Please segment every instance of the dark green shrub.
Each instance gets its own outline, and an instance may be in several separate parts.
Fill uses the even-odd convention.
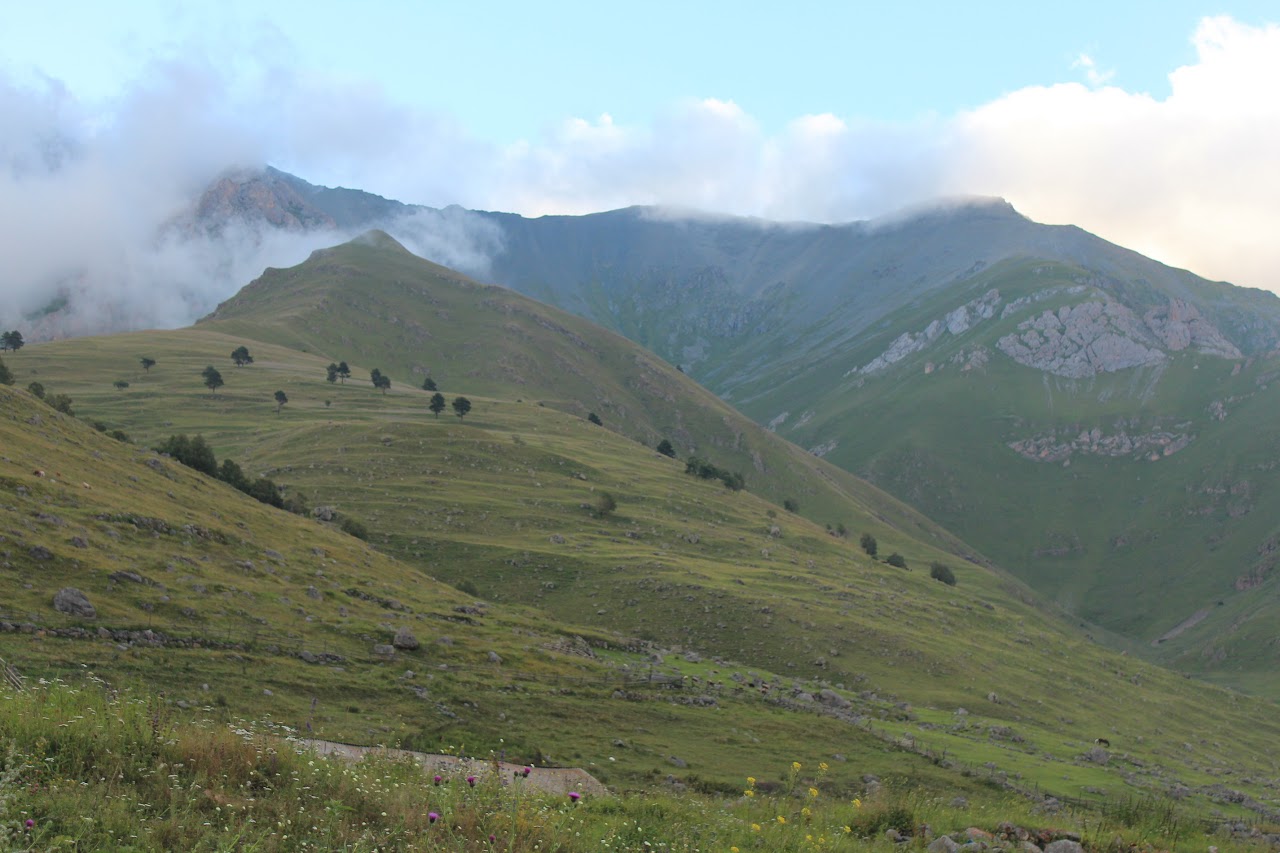
[[[931,563],[930,577],[951,586],[955,586],[957,582],[955,575],[952,569],[944,564],[936,562]]]
[[[347,534],[362,540],[367,541],[369,536],[369,532],[364,524],[352,518],[344,518],[340,525],[340,529]]]
[[[874,536],[868,533],[865,533],[861,535],[860,544],[865,553],[872,557],[876,556],[878,549],[878,543]]]
[[[886,563],[897,568],[907,568],[907,564],[904,557],[900,554],[895,552],[886,558]]]

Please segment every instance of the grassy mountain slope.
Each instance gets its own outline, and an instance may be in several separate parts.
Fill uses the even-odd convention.
[[[996,266],[966,288],[896,314],[887,331],[835,357],[817,356],[783,383],[766,376],[761,392],[739,402],[745,411],[803,446],[824,448],[827,460],[863,474],[936,518],[1067,609],[1134,642],[1134,649],[1214,679],[1275,695],[1280,648],[1266,638],[1280,616],[1280,585],[1273,572],[1280,494],[1274,481],[1274,424],[1280,400],[1270,387],[1277,369],[1273,355],[1231,360],[1186,349],[1157,364],[1079,378],[1057,377],[1013,362],[996,345],[1030,314],[1093,297],[1064,293],[1084,275],[1080,269],[1025,260]],[[859,373],[905,329],[919,329],[993,287],[1006,301],[1062,292],[911,355],[880,373]],[[1185,447],[1151,444],[1111,453],[1079,446],[1078,436],[1096,429],[1101,436],[1187,437]],[[1037,439],[1044,459],[1019,453],[1014,443]],[[1078,443],[1069,456],[1043,448]]]
[[[624,338],[581,319],[498,286],[482,285],[413,255],[383,233],[372,232],[364,238],[316,254],[305,263],[287,270],[270,270],[199,324],[200,328],[276,343],[360,366],[359,382],[375,367],[392,377],[395,387],[419,387],[430,375],[450,400],[457,394],[517,398],[584,417],[594,410],[608,428],[653,447],[666,437],[683,457],[692,453],[744,475],[748,488],[777,502],[792,497],[809,517],[832,526],[851,523],[836,510],[850,503],[894,526],[957,551],[964,546],[923,516],[877,489],[771,435],[664,362]]]
[[[328,385],[322,357],[199,328],[32,345],[9,360],[23,382],[37,376],[52,392],[72,394],[82,415],[126,430],[145,445],[174,432],[202,432],[224,456],[367,522],[377,550],[400,557],[397,563],[357,548],[339,560],[351,578],[426,614],[428,602],[457,600],[426,577],[472,586],[490,605],[479,626],[445,626],[455,645],[424,654],[432,667],[442,654],[450,670],[412,667],[431,674],[426,708],[399,679],[403,664],[376,666],[362,645],[388,636],[395,621],[364,628],[344,654],[410,708],[392,725],[370,691],[348,712],[410,745],[466,738],[469,748],[539,749],[624,782],[672,772],[671,754],[703,779],[730,780],[777,763],[778,751],[812,750],[797,758],[811,765],[824,758],[848,785],[869,770],[905,774],[940,792],[981,779],[1079,796],[1185,788],[1205,807],[1240,809],[1235,790],[1261,808],[1274,808],[1277,767],[1266,746],[1278,736],[1273,704],[1221,692],[1101,648],[1030,600],[1015,582],[846,508],[856,530],[875,530],[884,551],[899,550],[915,571],[895,569],[749,492],[734,493],[683,474],[683,467],[618,434],[552,408],[481,393],[465,421],[425,412],[426,393],[397,385],[385,396],[364,384]],[[604,683],[555,682],[551,675],[649,674],[642,639],[667,648],[655,675],[689,676],[710,704]],[[312,523],[250,505],[276,538],[310,548],[317,540]],[[339,696],[347,675],[288,660],[309,681],[272,690],[297,692],[293,719],[302,719],[320,672]],[[542,648],[560,630],[610,645],[594,660],[560,656]],[[229,563],[271,550],[311,571],[305,552],[256,541],[235,555],[210,554],[210,563]],[[222,363],[227,384],[214,398],[199,384],[200,368]],[[14,482],[35,478],[21,473],[47,461],[50,451],[11,458]],[[57,424],[104,455],[118,446],[60,419]],[[932,559],[952,564],[960,584],[950,588],[927,577]],[[342,620],[326,609],[310,623],[297,611],[271,613],[282,626]],[[233,369],[226,354],[243,341],[255,352],[254,365]],[[602,518],[587,509],[602,490],[615,495],[618,509]],[[1099,735],[1117,745],[1103,763],[1082,758]],[[19,408],[5,446],[22,447],[28,426]],[[67,441],[57,458],[80,459],[72,479],[95,467]],[[51,621],[44,587],[23,608]],[[118,479],[153,477],[151,467],[131,461]],[[48,639],[19,646],[38,666]],[[10,515],[11,534],[21,531],[35,506]],[[545,670],[560,663],[528,689],[516,672]],[[170,480],[151,480],[176,495],[165,507],[186,502]],[[252,660],[260,677],[277,663],[265,654]],[[121,666],[104,640],[100,668]],[[286,389],[290,401],[277,416],[271,394]],[[233,596],[237,607],[252,615],[255,599]],[[158,361],[148,373],[135,366],[140,354]],[[495,669],[483,655],[488,646],[504,659]],[[433,706],[437,690],[456,719]],[[227,527],[233,510],[213,505]],[[13,405],[39,406],[19,392]]]

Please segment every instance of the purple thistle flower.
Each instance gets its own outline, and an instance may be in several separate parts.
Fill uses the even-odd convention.
[[[524,777],[528,777],[533,769],[531,765],[526,765],[523,769],[522,773]]]
[[[436,785],[440,785],[443,780],[443,776],[436,774],[433,779],[433,783]]]
[[[27,819],[25,822],[25,828],[30,829],[34,827],[35,823],[33,819]]]
[[[488,837],[489,843],[492,844],[496,841],[496,835],[491,833]]]
[[[430,823],[434,824],[439,818],[439,814],[433,811],[434,812],[429,812],[428,817]]]
[[[469,786],[474,787],[476,783],[476,777],[472,775],[473,776],[466,776],[466,780]]]
[[[569,799],[575,803],[580,800],[581,796],[579,792],[574,791],[570,791],[568,794]]]

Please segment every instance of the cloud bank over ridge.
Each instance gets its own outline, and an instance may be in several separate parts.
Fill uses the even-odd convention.
[[[81,315],[77,329],[182,325],[203,313],[269,266],[289,265],[344,235],[280,233],[245,226],[210,236],[164,227],[183,215],[211,180],[229,168],[272,164],[317,183],[358,187],[409,202],[540,214],[589,212],[636,204],[658,204],[788,220],[841,221],[874,217],[940,197],[998,194],[1038,221],[1075,224],[1171,264],[1241,284],[1280,290],[1280,211],[1272,201],[1280,195],[1280,101],[1272,96],[1280,79],[1280,26],[1252,27],[1222,16],[1203,20],[1194,35],[1196,62],[1170,71],[1170,95],[1159,99],[1113,86],[1092,60],[1077,60],[1078,82],[1021,89],[964,113],[892,123],[833,113],[799,116],[779,131],[768,131],[728,97],[679,102],[645,125],[620,125],[608,116],[564,119],[538,138],[505,144],[479,139],[431,108],[395,102],[368,82],[334,79],[248,55],[235,63],[214,63],[192,50],[181,59],[157,58],[146,78],[111,103],[84,103],[53,79],[0,73],[0,114],[7,117],[0,148],[0,323],[10,328],[67,292]],[[466,220],[424,216],[403,231],[411,246],[441,263],[460,263],[482,273],[486,256],[500,248],[500,235],[469,232]]]

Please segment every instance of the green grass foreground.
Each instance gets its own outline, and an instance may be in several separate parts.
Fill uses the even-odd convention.
[[[270,722],[177,721],[161,698],[114,691],[91,675],[81,686],[45,682],[22,692],[5,691],[0,708],[0,735],[5,746],[0,781],[0,849],[7,850],[502,850],[506,851],[765,850],[770,851],[900,849],[885,836],[892,829],[909,836],[908,849],[921,849],[940,833],[997,844],[1001,838],[1045,843],[1058,838],[1079,838],[1088,849],[1130,850],[1203,849],[1212,842],[1222,850],[1266,849],[1265,843],[1206,836],[1206,824],[1185,818],[1171,801],[1142,800],[1091,811],[1036,814],[1027,800],[1009,796],[972,805],[885,782],[853,798],[826,785],[826,764],[812,769],[777,756],[784,776],[774,784],[745,779],[742,795],[716,798],[688,792],[651,792],[605,797],[551,796],[497,774],[484,774],[472,786],[459,773],[436,782],[412,761],[371,758],[359,763],[319,757],[291,742],[289,728]]]

